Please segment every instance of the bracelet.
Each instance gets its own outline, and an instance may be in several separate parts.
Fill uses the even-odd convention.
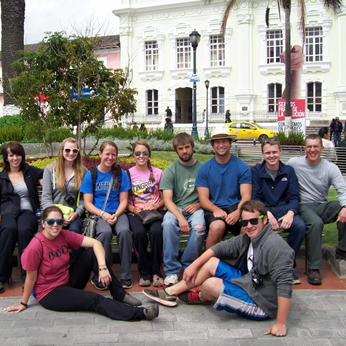
[[[106,267],[102,267],[104,268],[99,268],[98,270],[99,272],[103,270],[108,270],[108,268]]]
[[[101,267],[105,267],[107,265],[105,264],[101,264],[103,265],[98,265],[99,269]]]
[[[100,216],[103,220],[103,216],[105,213],[103,210],[100,215]]]
[[[24,306],[26,308],[28,308],[28,304],[26,304],[22,302],[20,304]]]

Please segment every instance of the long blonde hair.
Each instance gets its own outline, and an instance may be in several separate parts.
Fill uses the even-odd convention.
[[[77,140],[71,137],[64,140],[61,144],[59,149],[58,158],[55,169],[56,170],[57,184],[60,191],[63,191],[65,184],[65,177],[64,164],[65,160],[63,154],[64,147],[66,143],[71,143],[76,144],[78,149],[80,149]],[[79,190],[83,179],[85,174],[82,158],[80,150],[79,151],[76,158],[73,162],[74,178],[74,186],[75,192]]]

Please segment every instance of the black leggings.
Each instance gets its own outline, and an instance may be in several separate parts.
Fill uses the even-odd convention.
[[[38,302],[46,309],[57,311],[93,311],[115,320],[125,320],[125,321],[145,319],[144,308],[134,307],[120,302],[124,297],[126,293],[107,262],[107,266],[112,279],[109,288],[113,299],[107,298],[99,294],[83,290],[89,279],[91,271],[98,272],[98,264],[92,248],[90,248],[85,250],[69,268],[70,275],[70,279],[68,284],[54,289]]]

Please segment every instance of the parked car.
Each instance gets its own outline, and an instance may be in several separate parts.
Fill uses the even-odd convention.
[[[262,141],[268,138],[275,137],[277,136],[277,132],[269,129],[266,129],[257,124],[251,122],[245,121],[234,121],[225,125],[229,130],[230,135],[236,136],[238,140],[239,139],[254,139]]]

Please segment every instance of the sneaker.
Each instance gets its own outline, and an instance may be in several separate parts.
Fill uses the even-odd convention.
[[[0,294],[4,293],[5,289],[5,283],[1,282],[0,283]]]
[[[153,286],[156,287],[161,287],[159,286],[164,285],[163,277],[156,274],[154,274],[153,277]]]
[[[308,279],[308,283],[314,285],[321,285],[322,283],[321,277],[320,274],[320,270],[308,269],[308,275],[307,273]]]
[[[96,289],[101,290],[107,290],[108,288],[109,287],[103,286],[103,284],[97,280],[93,278],[91,279],[91,283]]]
[[[159,306],[160,305],[156,304],[144,309],[144,314],[147,320],[152,320],[157,317],[158,317],[159,313]]]
[[[132,288],[133,284],[132,285],[132,280],[130,279],[127,280],[121,279],[120,284],[121,282],[121,286],[125,289],[127,289]]]
[[[336,248],[336,258],[339,259],[346,260],[346,251],[344,251],[338,248]]]
[[[121,301],[123,303],[125,303],[132,306],[139,306],[143,303],[141,301],[128,293],[126,293],[124,297]]]
[[[139,280],[139,286],[143,287],[147,287],[151,286],[151,281],[149,279],[145,279],[141,276]]]
[[[297,276],[294,270],[292,273],[293,277],[293,285],[301,284],[301,281],[299,277],[298,278],[298,274]]]
[[[165,289],[161,290],[153,290],[145,289],[141,292],[149,298],[161,304],[166,306],[173,307],[177,305],[176,296],[174,295],[170,295],[167,293]]]
[[[186,304],[191,305],[204,304],[211,304],[214,302],[212,301],[200,301],[198,297],[198,293],[201,291],[188,291],[178,295],[179,300]]]
[[[173,274],[171,275],[167,275],[164,281],[164,285],[169,286],[171,286],[177,283],[178,283],[178,276],[177,274]]]

